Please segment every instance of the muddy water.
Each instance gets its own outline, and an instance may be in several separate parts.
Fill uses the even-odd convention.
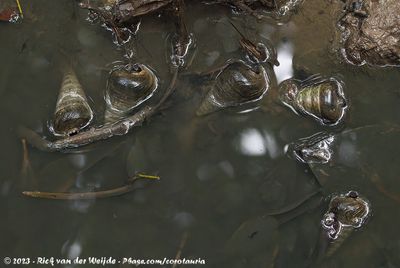
[[[316,0],[306,1],[290,21],[282,23],[271,21],[260,23],[250,17],[234,16],[227,9],[190,3],[188,7],[187,24],[196,37],[197,51],[188,70],[201,71],[223,64],[229,58],[243,56],[238,49],[238,35],[227,22],[229,17],[253,40],[269,39],[277,49],[280,66],[275,69],[277,83],[292,76],[300,79],[315,73],[340,75],[346,84],[345,90],[351,104],[344,126],[331,129],[319,126],[315,121],[298,116],[275,102],[273,89],[267,93],[259,109],[246,113],[230,110],[201,118],[195,117],[195,108],[201,100],[206,88],[201,82],[181,78],[167,110],[126,136],[98,143],[79,153],[43,153],[33,148],[28,149],[34,173],[26,178],[21,175],[22,146],[16,132],[17,125],[26,125],[49,136],[46,126],[53,113],[61,78],[59,70],[60,50],[68,54],[96,112],[98,123],[104,110],[103,92],[110,63],[122,58],[122,51],[115,48],[109,32],[86,21],[86,12],[76,8],[72,0],[53,1],[38,0],[23,2],[26,18],[21,25],[0,24],[0,100],[1,144],[0,159],[1,257],[25,257],[86,258],[90,256],[121,258],[175,258],[182,238],[188,234],[181,257],[206,259],[206,267],[309,267],[314,252],[319,250],[320,220],[326,209],[330,194],[356,189],[371,202],[373,214],[365,227],[353,233],[335,254],[314,266],[323,267],[400,267],[400,243],[398,198],[400,182],[396,179],[399,142],[392,138],[384,147],[370,146],[374,139],[347,140],[347,147],[368,155],[370,161],[379,160],[374,167],[380,172],[381,184],[371,183],[357,168],[350,173],[340,172],[340,183],[323,185],[321,193],[308,198],[320,188],[317,178],[307,166],[297,163],[283,153],[286,144],[323,130],[338,133],[367,125],[399,122],[399,92],[400,78],[398,69],[354,67],[340,61],[332,51],[335,4]],[[174,30],[166,15],[143,20],[137,41],[137,57],[157,71],[163,88],[168,82],[168,33]],[[85,191],[119,186],[136,172],[161,175],[161,181],[122,197],[100,200],[78,201],[53,201],[29,199],[21,195],[22,190],[56,190]],[[297,209],[278,217],[264,215],[286,210],[302,200],[309,200]],[[64,267],[87,267],[78,264]]]

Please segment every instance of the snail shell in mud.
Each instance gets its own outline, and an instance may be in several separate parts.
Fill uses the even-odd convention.
[[[339,123],[344,116],[347,108],[347,102],[343,92],[343,83],[335,78],[323,78],[318,76],[314,76],[304,81],[301,81],[293,79],[283,81],[279,86],[279,96],[281,101],[297,113],[308,115],[327,125],[335,125]]]
[[[94,116],[91,108],[88,103],[84,90],[79,82],[75,73],[71,66],[65,66],[63,69],[63,77],[62,84],[60,89],[53,120],[51,127],[51,131],[58,136],[70,136],[77,133],[89,125],[92,121]]]
[[[209,114],[223,108],[228,107],[236,106],[255,101],[260,100],[267,91],[270,85],[270,82],[265,69],[260,65],[252,67],[241,61],[236,61],[229,64],[218,74],[212,87],[206,95],[196,113],[200,116]]]
[[[325,214],[321,222],[323,228],[331,242],[330,248],[328,248],[326,255],[328,256],[332,255],[351,233],[355,229],[362,227],[370,214],[370,206],[368,201],[360,197],[358,193],[354,191],[351,191],[346,194],[333,197],[330,202],[328,211]]]
[[[106,109],[105,116],[105,122],[108,123],[117,121],[130,114],[132,110],[151,97],[158,86],[158,79],[152,70],[143,64],[129,64],[124,66],[119,66],[111,71],[108,78],[105,94]]]

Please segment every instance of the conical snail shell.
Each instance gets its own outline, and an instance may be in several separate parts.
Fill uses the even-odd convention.
[[[229,64],[219,73],[214,84],[205,97],[196,113],[200,116],[205,115],[226,107],[238,106],[245,103],[254,102],[262,98],[270,86],[270,82],[264,68],[260,64],[253,68],[241,61],[237,61]]]
[[[63,78],[57,102],[51,129],[54,134],[58,136],[69,136],[77,133],[89,125],[93,119],[93,112],[88,103],[86,96],[82,87],[78,80],[76,74],[70,65],[63,67]]]
[[[279,89],[281,101],[286,105],[293,109],[295,112],[311,116],[324,124],[331,125],[337,125],[343,117],[347,108],[347,102],[343,92],[342,85],[337,79],[333,78],[324,79],[320,78],[314,78],[302,82],[292,79],[282,82]]]
[[[111,71],[107,81],[107,84],[105,94],[106,109],[105,116],[105,122],[107,123],[116,121],[126,116],[136,107],[151,97],[158,86],[158,79],[152,70],[143,64],[128,64],[130,65],[121,66]]]

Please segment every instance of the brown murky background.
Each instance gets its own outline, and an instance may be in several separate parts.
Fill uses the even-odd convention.
[[[57,54],[60,49],[65,50],[74,62],[78,76],[100,119],[104,107],[103,94],[109,63],[121,59],[122,54],[111,41],[111,34],[98,25],[92,25],[86,20],[87,12],[77,8],[72,0],[37,0],[23,2],[26,18],[21,24],[0,24],[0,121],[2,125],[0,135],[0,206],[2,214],[0,225],[0,258],[49,256],[64,258],[99,256],[146,258],[174,258],[185,232],[189,235],[181,256],[188,258],[205,258],[208,267],[309,267],[311,254],[318,245],[321,215],[326,211],[329,194],[357,190],[371,202],[373,214],[365,227],[353,233],[336,253],[319,267],[400,267],[400,219],[399,200],[384,193],[381,187],[389,188],[398,199],[400,183],[398,157],[399,141],[395,138],[380,140],[377,147],[367,130],[360,137],[345,140],[344,153],[352,152],[362,157],[348,159],[348,166],[352,166],[353,161],[369,161],[375,163],[381,179],[380,184],[372,183],[358,168],[338,173],[341,178],[329,177],[337,183],[328,183],[323,190],[323,201],[317,196],[281,220],[261,216],[284,209],[304,199],[319,188],[316,178],[308,167],[298,163],[283,154],[286,144],[323,130],[337,132],[373,124],[398,123],[400,119],[400,78],[398,68],[384,68],[354,67],[342,62],[332,52],[337,6],[329,1],[307,0],[289,22],[277,23],[273,21],[259,22],[248,16],[234,16],[228,8],[187,3],[187,24],[196,37],[197,51],[190,70],[204,70],[221,64],[230,58],[243,56],[238,49],[238,35],[228,23],[228,17],[253,40],[270,39],[276,48],[281,65],[275,71],[277,82],[291,77],[302,78],[315,73],[341,75],[346,85],[345,92],[352,104],[344,127],[332,129],[322,127],[310,119],[297,116],[289,110],[274,103],[272,91],[266,94],[259,110],[245,113],[229,110],[198,119],[194,113],[204,91],[202,85],[181,78],[169,108],[126,136],[95,144],[89,151],[74,154],[46,153],[30,148],[30,157],[37,181],[23,179],[20,174],[22,153],[21,142],[16,134],[16,127],[21,124],[39,130],[44,129],[53,112],[61,80]],[[59,190],[70,183],[75,191],[114,187],[122,184],[127,177],[139,171],[162,176],[160,182],[131,194],[111,199],[86,201],[55,201],[30,199],[21,195],[22,190]],[[144,18],[138,35],[137,54],[139,59],[154,68],[165,86],[169,79],[167,59],[168,48],[167,35],[175,29],[166,16]],[[335,166],[326,170],[334,174]]]

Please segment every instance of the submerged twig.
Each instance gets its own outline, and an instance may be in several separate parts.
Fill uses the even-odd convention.
[[[119,196],[131,192],[136,189],[134,183],[139,180],[143,179],[152,180],[159,180],[160,177],[156,176],[142,175],[137,175],[128,181],[126,185],[112,189],[108,190],[97,191],[91,192],[75,192],[77,193],[69,192],[52,192],[30,191],[26,191],[22,192],[23,195],[35,198],[53,199],[62,200],[79,200],[96,199],[112,197]]]
[[[30,168],[30,164],[28,150],[27,146],[26,141],[25,139],[21,139],[23,155],[22,159],[21,172],[22,176],[26,176]]]
[[[24,181],[23,184],[27,184],[28,179],[31,182],[28,184],[34,184],[32,185],[37,186],[37,182],[36,177],[34,173],[33,169],[31,165],[28,149],[27,144],[25,139],[22,139],[21,141],[23,154],[21,168],[21,176]]]
[[[177,253],[175,257],[175,260],[179,260],[181,257],[182,251],[186,244],[188,237],[188,233],[189,232],[185,231],[181,240]],[[177,267],[177,262],[174,262],[173,266],[171,267],[173,268]]]
[[[50,141],[42,137],[34,131],[25,127],[21,126],[18,129],[18,134],[23,138],[25,138],[28,143],[41,150],[51,152],[60,151],[79,147],[101,140],[107,139],[114,136],[126,135],[133,127],[140,125],[157,111],[158,107],[171,95],[174,89],[178,74],[178,68],[175,68],[171,80],[170,84],[159,102],[154,106],[146,106],[133,115],[126,118],[111,125],[107,125],[97,128],[92,128],[88,130],[69,137],[54,141]]]

